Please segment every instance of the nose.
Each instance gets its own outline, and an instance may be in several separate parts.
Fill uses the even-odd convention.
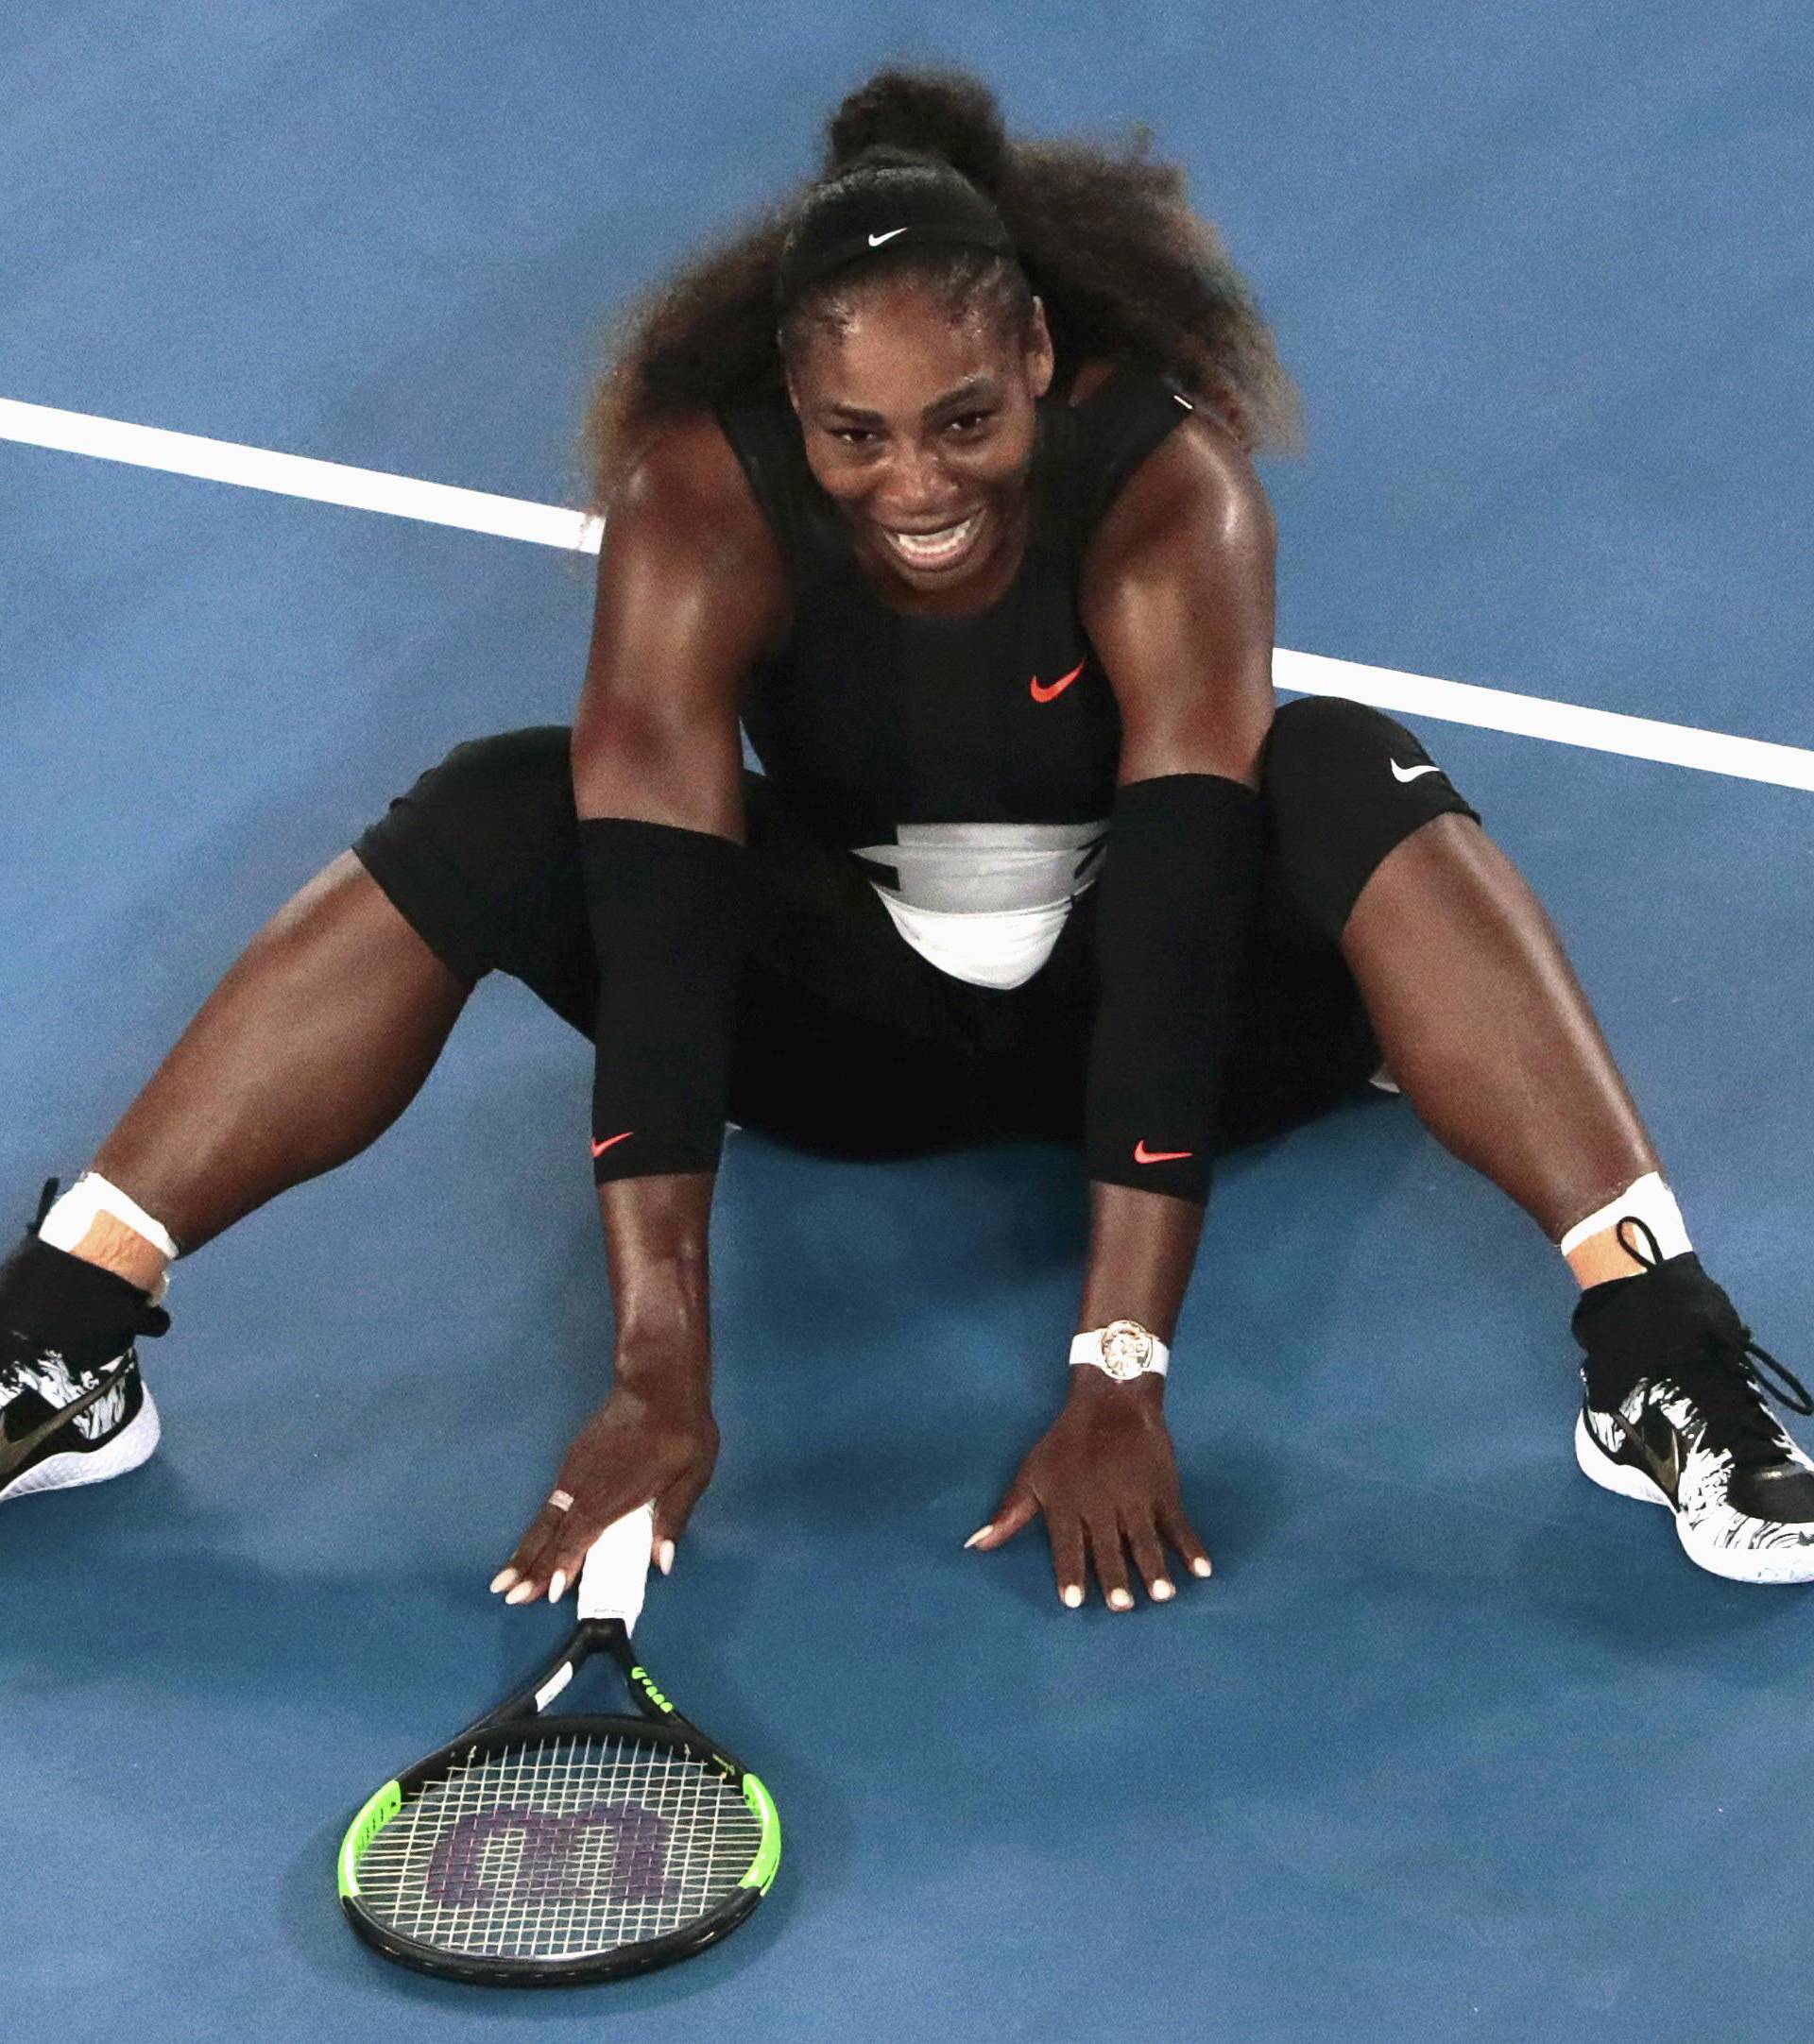
[[[917,448],[898,450],[881,495],[882,513],[888,521],[907,525],[929,523],[955,502],[950,486],[945,479],[936,451]]]

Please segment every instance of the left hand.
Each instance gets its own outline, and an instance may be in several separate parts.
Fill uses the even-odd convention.
[[[965,1544],[985,1551],[999,1547],[1021,1530],[1038,1511],[1045,1515],[1060,1598],[1069,1608],[1082,1605],[1087,1589],[1087,1549],[1107,1603],[1119,1611],[1133,1609],[1126,1550],[1154,1601],[1165,1602],[1176,1593],[1168,1572],[1161,1535],[1199,1577],[1210,1575],[1209,1558],[1183,1512],[1174,1456],[1162,1410],[1163,1380],[1153,1375],[1120,1384],[1092,1370],[1078,1370],[1062,1413],[1025,1458],[991,1521]]]

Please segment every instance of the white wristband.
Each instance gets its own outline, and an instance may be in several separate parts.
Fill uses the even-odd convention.
[[[1169,1364],[1169,1347],[1137,1321],[1123,1319],[1073,1336],[1070,1351],[1070,1368],[1096,1367],[1117,1382],[1144,1374],[1166,1375]]]

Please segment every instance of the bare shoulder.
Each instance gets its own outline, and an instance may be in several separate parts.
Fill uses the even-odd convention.
[[[653,697],[668,703],[694,699],[713,705],[713,715],[734,701],[752,662],[779,642],[786,630],[791,602],[784,562],[722,429],[710,414],[688,414],[659,423],[626,452],[606,502],[581,723],[587,723],[598,705],[617,708]]]
[[[1228,566],[1244,560],[1270,574],[1276,533],[1270,502],[1253,462],[1231,430],[1207,406],[1200,405],[1180,421],[1133,472],[1092,537],[1084,572],[1085,590],[1100,591],[1116,581],[1190,573],[1211,558]]]
[[[691,563],[702,579],[715,585],[735,583],[739,599],[767,606],[787,592],[783,557],[720,422],[708,411],[677,415],[650,427],[625,461],[606,507],[606,553],[625,550],[640,556],[659,555],[674,573],[684,574]]]
[[[1185,413],[1141,462],[1115,499],[1092,537],[1080,578],[1079,607],[1085,628],[1103,657],[1123,720],[1122,779],[1156,774],[1209,772],[1255,785],[1258,749],[1271,721],[1275,536],[1270,505],[1251,461],[1236,436],[1206,406]]]

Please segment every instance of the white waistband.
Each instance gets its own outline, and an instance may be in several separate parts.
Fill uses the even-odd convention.
[[[906,943],[936,968],[966,982],[1005,991],[1030,980],[1051,956],[1070,911],[1071,897],[1013,910],[957,911],[913,907],[876,885],[876,891]]]

